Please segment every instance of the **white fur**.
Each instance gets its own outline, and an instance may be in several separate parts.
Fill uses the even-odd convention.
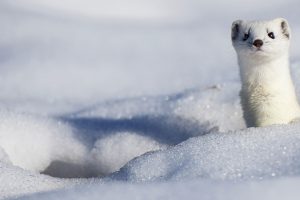
[[[287,21],[281,18],[270,21],[254,21],[246,22],[239,20],[234,22],[232,28],[232,43],[237,53],[240,70],[240,75],[242,83],[242,88],[240,93],[242,106],[245,119],[248,127],[257,126],[266,126],[274,124],[287,124],[300,117],[300,109],[297,100],[294,87],[291,79],[289,65],[289,54],[290,32]],[[264,44],[259,50],[252,43],[258,39],[262,40]],[[270,38],[267,34],[271,32],[275,33],[275,39]],[[244,41],[245,34],[249,34],[249,38]]]

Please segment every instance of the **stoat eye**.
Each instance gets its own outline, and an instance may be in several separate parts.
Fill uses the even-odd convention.
[[[267,34],[269,35],[268,36],[273,39],[275,39],[274,33],[272,32],[271,32]]]
[[[243,41],[245,41],[249,38],[249,34],[247,33],[245,33],[244,36]]]

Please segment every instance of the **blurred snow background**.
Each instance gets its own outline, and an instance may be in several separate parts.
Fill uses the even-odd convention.
[[[245,130],[238,95],[240,85],[235,55],[230,39],[231,22],[237,19],[271,19],[277,17],[287,17],[292,29],[291,63],[298,96],[300,96],[300,46],[300,26],[298,10],[299,4],[296,0],[256,1],[241,1],[151,0],[88,0],[84,1],[74,0],[1,0],[0,6],[0,199],[19,197],[26,199],[125,199],[141,198],[148,199],[205,199],[295,199],[300,194],[296,187],[299,183],[300,147],[299,124]]]

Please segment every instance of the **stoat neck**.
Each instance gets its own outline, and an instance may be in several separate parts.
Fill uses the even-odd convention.
[[[273,89],[277,91],[281,89],[287,91],[294,92],[294,87],[292,83],[289,66],[289,60],[288,53],[275,59],[266,60],[256,59],[239,59],[240,70],[240,74],[243,87],[242,90],[252,88],[256,86],[260,86],[264,88],[264,89],[268,89],[272,90]]]

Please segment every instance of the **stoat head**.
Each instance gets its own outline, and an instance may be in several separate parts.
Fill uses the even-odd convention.
[[[284,54],[288,54],[289,45],[291,36],[290,29],[287,20],[282,18],[278,18],[270,21],[247,21],[237,20],[233,22],[232,27],[231,35],[232,43],[240,59],[261,60],[266,60],[273,59],[280,56]]]

